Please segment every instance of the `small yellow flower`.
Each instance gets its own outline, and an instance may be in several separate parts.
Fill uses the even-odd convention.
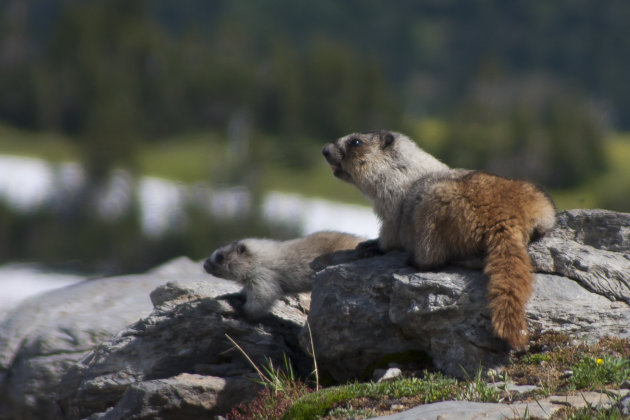
[[[603,359],[601,358],[600,358],[596,359],[596,361],[597,365],[601,365],[603,363]]]

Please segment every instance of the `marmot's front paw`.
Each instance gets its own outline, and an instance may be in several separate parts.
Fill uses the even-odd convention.
[[[359,256],[359,258],[368,258],[385,254],[380,248],[378,239],[372,239],[359,243],[355,249]]]
[[[217,300],[223,300],[227,302],[236,312],[241,313],[243,312],[243,309],[246,302],[246,298],[245,294],[241,290],[241,292],[232,293],[221,295],[216,297]]]

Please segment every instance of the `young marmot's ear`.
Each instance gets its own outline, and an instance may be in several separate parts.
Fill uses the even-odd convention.
[[[390,132],[382,132],[380,136],[381,140],[382,149],[384,149],[388,147],[394,142],[395,138],[394,134]]]

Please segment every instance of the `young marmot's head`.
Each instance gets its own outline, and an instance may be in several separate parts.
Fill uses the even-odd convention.
[[[272,245],[270,240],[258,239],[243,239],[231,243],[216,250],[212,254],[204,263],[204,269],[208,273],[221,278],[237,281],[241,283],[246,283],[254,274],[259,267],[265,263],[265,256],[259,255],[260,251],[268,248]]]

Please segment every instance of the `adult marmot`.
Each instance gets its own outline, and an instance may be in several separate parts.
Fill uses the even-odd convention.
[[[534,235],[541,235],[553,228],[555,221],[555,207],[549,196],[540,188],[528,182],[508,179],[478,171],[452,169],[421,149],[412,141],[400,133],[380,131],[376,132],[350,134],[324,146],[322,153],[332,168],[335,176],[357,186],[374,204],[374,210],[382,222],[378,244],[380,250],[402,249],[410,252],[414,264],[423,269],[439,266],[452,259],[472,256],[485,253],[485,273],[489,276],[488,299],[494,333],[515,348],[523,348],[528,343],[525,305],[532,291],[532,267],[526,245]]]
[[[365,239],[349,234],[336,232],[318,232],[302,238],[284,241],[250,238],[239,240],[217,249],[204,263],[204,267],[207,272],[218,277],[236,281],[242,284],[246,300],[244,311],[250,317],[255,318],[265,314],[269,310],[276,299],[286,294],[306,292],[312,290],[312,276],[316,270],[320,269],[333,262],[342,262],[335,259],[337,251],[352,250]]]

